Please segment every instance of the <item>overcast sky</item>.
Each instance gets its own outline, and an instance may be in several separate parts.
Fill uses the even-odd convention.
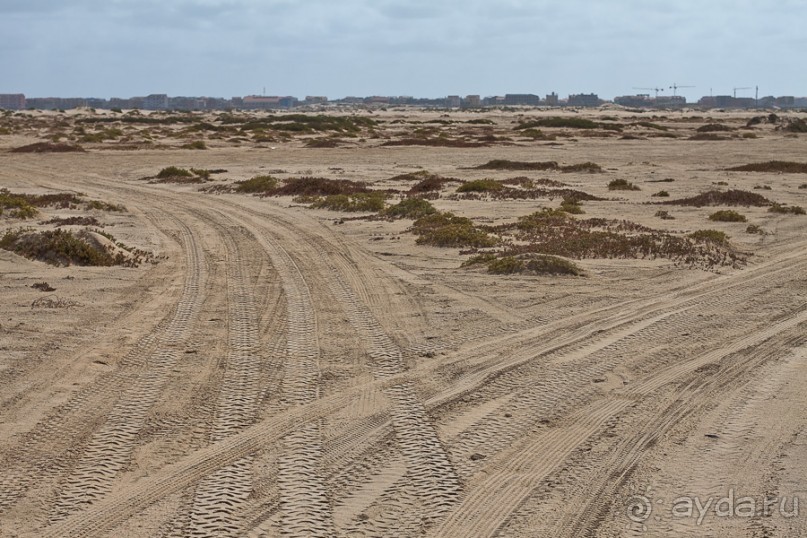
[[[806,0],[349,0],[0,0],[0,93],[24,93],[30,97],[57,96],[127,97],[152,93],[228,97],[262,93],[265,86],[267,95],[325,95],[333,99],[350,95],[404,95],[439,97],[451,94],[501,95],[505,93],[597,93],[604,98],[644,92],[633,87],[663,87],[669,96],[672,83],[696,86],[678,91],[690,99],[709,94],[732,94],[732,88],[760,86],[760,95],[807,95],[807,72],[805,68],[807,5]],[[753,96],[754,90],[738,90],[737,96]]]

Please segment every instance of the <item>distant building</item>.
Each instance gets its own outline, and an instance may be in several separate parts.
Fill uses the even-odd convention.
[[[537,106],[541,105],[539,96],[532,94],[505,94],[504,99],[504,105],[511,106]]]
[[[714,96],[703,96],[698,100],[698,105],[703,107],[712,108],[717,107],[717,98]]]
[[[87,106],[87,100],[83,98],[70,98],[47,97],[43,98],[30,98],[26,99],[26,108],[44,110],[67,109]]]
[[[44,97],[46,98],[26,98],[26,107],[30,109],[45,110],[50,110],[58,108],[58,98]]]
[[[327,104],[329,99],[325,96],[305,96],[304,104],[308,105],[323,104]]]
[[[795,100],[796,100],[794,96],[780,96],[775,99],[775,105],[781,107],[791,107],[795,106]]]
[[[589,107],[595,107],[600,106],[601,102],[597,94],[579,94],[569,95],[567,102],[568,106]]]
[[[460,95],[449,95],[446,99],[446,107],[451,108],[460,108],[462,101]]]
[[[22,110],[26,108],[26,99],[24,94],[0,94],[0,109],[13,110]]]
[[[109,107],[108,100],[101,98],[87,98],[85,101],[87,107],[99,109],[105,109]]]
[[[206,100],[202,98],[181,96],[168,98],[165,107],[166,109],[179,110],[201,110],[206,108]]]
[[[480,95],[466,95],[462,102],[462,107],[467,108],[478,108],[482,106],[482,101]]]
[[[639,95],[619,96],[614,98],[614,103],[623,106],[640,108],[653,106],[653,102],[648,94],[637,94]]]
[[[243,97],[242,104],[243,108],[250,109],[280,109],[291,108],[297,105],[298,100],[296,98],[288,96],[283,97],[277,96],[256,96],[252,95]]]
[[[546,95],[545,104],[548,106],[558,106],[559,104],[559,96],[554,92],[551,93]]]
[[[627,107],[646,108],[667,108],[680,107],[686,105],[686,99],[682,96],[659,96],[652,99],[649,94],[640,94],[631,96],[620,96],[614,98],[614,103]]]
[[[709,107],[709,103],[713,103],[710,106],[721,108],[753,108],[756,104],[755,98],[739,98],[728,95],[719,95],[712,98],[702,98],[698,103]]]
[[[168,108],[169,99],[166,94],[153,94],[146,96],[143,100],[143,108],[147,110],[164,110]]]
[[[115,109],[127,109],[136,108],[132,104],[132,99],[126,99],[113,97],[109,99],[109,104],[110,108]]]

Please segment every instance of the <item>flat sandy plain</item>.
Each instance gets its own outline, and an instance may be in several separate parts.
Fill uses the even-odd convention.
[[[394,110],[326,113],[370,117],[379,122],[351,137],[336,133],[336,147],[308,147],[308,140],[334,137],[334,132],[238,131],[248,117],[225,134],[220,114],[199,114],[184,122],[79,123],[82,118],[125,117],[121,114],[33,112],[1,117],[0,185],[14,193],[73,193],[127,207],[125,212],[45,207],[31,220],[0,217],[0,229],[55,229],[41,222],[53,217],[94,215],[118,241],[154,255],[136,267],[53,266],[0,249],[0,536],[440,536],[463,537],[504,536],[804,536],[807,532],[807,216],[769,212],[768,207],[654,205],[715,189],[752,191],[780,204],[807,206],[807,174],[725,171],[729,167],[774,159],[807,163],[807,135],[780,130],[796,112],[746,128],[748,119],[768,113],[584,111],[425,112]],[[365,181],[371,188],[407,190],[413,182],[390,178],[422,170],[460,180],[513,178],[550,179],[603,199],[583,202],[580,219],[622,219],[679,237],[703,228],[726,232],[737,263],[694,265],[664,257],[574,259],[586,276],[490,274],[482,266],[460,267],[471,254],[416,243],[411,219],[369,219],[368,214],[312,209],[288,196],[260,197],[226,191],[226,186],[264,173],[286,180],[306,176]],[[433,205],[492,228],[561,202],[559,198],[513,199],[455,195],[460,182],[445,183]],[[9,150],[63,133],[62,142],[114,126],[123,131],[102,142],[81,142],[85,153],[13,153]],[[515,122],[555,116],[623,124],[622,130],[540,127],[545,139],[523,137]],[[472,169],[491,160],[599,164],[601,173]],[[201,184],[157,183],[147,180],[169,165],[223,171]],[[477,147],[383,146],[385,142],[414,137],[437,138],[484,142]],[[712,507],[701,517],[674,512],[674,500],[683,496]],[[690,140],[696,129],[711,122],[729,126],[719,140]],[[720,209],[737,209],[748,223],[710,222],[707,216]],[[641,190],[608,191],[613,179],[627,179]],[[730,517],[716,502],[731,493],[735,505]],[[184,143],[204,139],[208,150],[181,149]],[[777,499],[767,515],[761,513],[764,496]],[[45,293],[30,286],[43,280],[56,290]],[[801,514],[793,514],[794,497],[802,496]],[[203,120],[214,127],[187,129]],[[749,223],[765,233],[746,233]],[[657,218],[660,208],[675,218]]]

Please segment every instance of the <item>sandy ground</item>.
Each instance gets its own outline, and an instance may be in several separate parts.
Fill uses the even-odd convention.
[[[804,162],[806,135],[787,135],[763,123],[754,139],[687,141],[696,128],[712,120],[741,128],[753,114],[687,112],[651,119],[681,134],[679,138],[596,136],[574,131],[552,142],[520,140],[481,147],[383,147],[374,138],[349,139],[339,148],[308,149],[299,138],[262,143],[209,140],[207,151],[180,150],[169,136],[164,148],[111,149],[112,143],[85,144],[87,153],[14,154],[7,150],[42,139],[47,128],[0,136],[0,187],[25,193],[74,192],[127,207],[126,213],[47,208],[32,222],[0,217],[3,230],[38,224],[49,217],[94,214],[119,241],[155,255],[138,267],[56,267],[0,250],[0,536],[514,536],[804,536],[807,532],[807,353],[807,216],[772,214],[763,207],[738,208],[749,223],[708,222],[714,207],[667,206],[675,220],[659,220],[651,193],[664,188],[676,199],[716,187],[756,191],[782,204],[807,206],[807,175],[727,172],[729,166],[778,159]],[[391,176],[423,169],[454,178],[552,178],[607,200],[584,202],[586,217],[620,218],[681,235],[704,227],[725,231],[748,262],[738,267],[686,268],[665,259],[583,259],[587,277],[501,276],[459,266],[468,257],[457,250],[417,245],[408,220],[350,220],[353,214],[308,209],[290,199],[202,193],[197,185],[155,184],[142,180],[169,165],[228,170],[213,177],[219,185],[269,172],[281,178],[308,175],[359,180],[389,188]],[[434,205],[486,224],[509,222],[559,200],[454,200],[450,184]],[[480,171],[466,168],[499,158],[569,164],[592,161],[604,168],[603,174]],[[516,112],[454,113],[449,119],[488,118],[494,125],[473,127],[511,136]],[[443,118],[442,113],[378,112],[392,137],[414,127],[392,122]],[[607,110],[574,115],[628,121],[636,113]],[[616,177],[633,181],[640,191],[610,192],[605,186]],[[37,115],[44,122],[73,121],[55,113]],[[43,280],[56,289],[46,293],[30,287]],[[748,223],[763,227],[765,235],[745,233]]]

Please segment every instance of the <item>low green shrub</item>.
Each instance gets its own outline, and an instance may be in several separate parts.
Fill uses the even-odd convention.
[[[525,271],[532,274],[568,275],[577,276],[584,276],[584,271],[571,261],[557,256],[545,255],[532,255],[527,257],[523,260]]]
[[[714,213],[709,216],[709,220],[713,221],[724,222],[746,222],[747,220],[745,216],[741,214],[736,211],[730,210],[722,210]]]
[[[614,191],[612,190],[629,191],[637,191],[641,189],[632,183],[624,179],[615,179],[608,183],[608,189]]]
[[[162,168],[155,177],[162,179],[173,177],[193,177],[194,173],[189,170],[173,166]]]
[[[311,196],[324,196],[340,194],[352,194],[369,191],[365,183],[348,180],[336,180],[318,177],[305,177],[286,179],[282,185],[271,191],[264,193],[264,195],[275,196],[289,195],[292,196],[304,195]]]
[[[458,193],[473,192],[489,192],[501,190],[505,186],[500,182],[489,179],[481,179],[479,180],[474,180],[463,183],[457,190]]]
[[[807,163],[788,161],[770,160],[772,161],[753,163],[727,168],[726,170],[731,171],[754,172],[783,173],[807,173]]]
[[[728,236],[724,232],[710,229],[706,229],[702,230],[698,230],[687,235],[694,240],[700,242],[706,242],[724,245],[728,244]]]
[[[257,175],[247,180],[235,182],[235,192],[252,194],[257,193],[264,193],[269,192],[277,188],[278,180],[270,175]]]
[[[96,200],[91,200],[87,202],[86,207],[89,210],[97,210],[111,212],[126,212],[127,210],[125,206],[120,204],[114,204],[102,201]]]
[[[570,214],[584,214],[585,212],[577,199],[571,198],[564,198],[560,206],[560,210]]]
[[[691,197],[661,202],[662,204],[671,205],[678,205],[698,207],[719,205],[738,206],[755,206],[759,207],[770,206],[773,202],[759,194],[741,190],[732,190],[724,191],[712,190]]]
[[[382,215],[394,218],[418,219],[438,212],[429,201],[421,198],[407,198],[394,205],[387,208],[382,211]]]
[[[594,129],[608,125],[595,122],[584,118],[562,117],[549,117],[521,123],[514,129],[521,130],[537,127],[565,128],[586,129]]]
[[[495,259],[488,263],[488,273],[493,274],[514,274],[523,272],[525,268],[525,263],[521,260],[513,256],[506,256],[501,258]]]
[[[202,140],[197,140],[182,145],[181,148],[183,149],[200,150],[204,150],[208,149],[206,143]]]
[[[0,240],[0,248],[14,252],[19,255],[54,265],[69,265],[104,266],[121,265],[126,262],[126,258],[121,255],[113,256],[105,250],[95,247],[70,231],[59,229],[51,231],[36,232],[29,230],[14,230],[6,232]]]
[[[316,199],[312,204],[312,207],[318,209],[326,209],[336,211],[358,212],[371,211],[380,211],[384,209],[384,202],[387,197],[386,193],[376,192],[369,192],[365,193],[357,193],[348,195],[344,194],[328,195],[323,198]]]
[[[798,206],[787,206],[779,204],[774,204],[767,210],[772,213],[782,214],[805,215],[805,211],[802,207]]]
[[[420,218],[413,223],[412,231],[419,237],[415,240],[419,244],[424,244],[441,247],[467,247],[482,248],[495,246],[497,240],[485,232],[475,227],[470,219],[463,217],[459,217],[449,212],[437,213]]]
[[[26,219],[35,217],[38,213],[37,209],[31,205],[30,201],[23,195],[12,194],[9,190],[4,188],[0,190],[0,215],[4,215],[13,218]]]

